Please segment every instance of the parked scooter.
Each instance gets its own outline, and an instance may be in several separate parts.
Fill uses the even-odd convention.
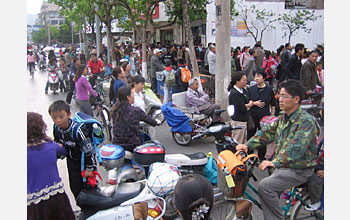
[[[167,188],[167,185],[161,183],[161,185],[149,184],[147,179],[135,182],[120,183],[94,189],[85,189],[81,191],[77,198],[77,203],[81,208],[82,212],[78,219],[89,219],[87,220],[101,219],[106,220],[111,219],[116,219],[131,220],[135,219],[135,208],[138,203],[147,203],[146,208],[142,216],[147,216],[147,220],[155,219],[156,220],[161,219],[165,213],[166,207],[166,202],[162,197],[153,193],[161,188]],[[102,165],[108,170],[115,169],[120,170],[124,162],[125,153],[123,148],[117,145],[104,145],[100,150],[102,161]],[[169,175],[174,175],[171,177],[178,175],[177,171],[172,172],[169,170]],[[176,183],[172,187],[174,188]]]
[[[48,67],[49,75],[49,87],[51,91],[53,91],[54,94],[56,94],[56,90],[60,89],[59,88],[59,80],[58,67],[57,67],[54,69],[52,69]]]

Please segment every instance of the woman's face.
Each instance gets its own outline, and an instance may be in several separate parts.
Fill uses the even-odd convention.
[[[83,75],[87,75],[88,71],[88,69],[86,68],[84,68]]]
[[[127,95],[127,98],[129,102],[129,104],[133,104],[134,102],[134,94],[132,91],[128,97]]]
[[[260,74],[255,74],[254,77],[254,81],[258,84],[264,83],[264,79],[262,75]]]
[[[241,79],[241,80],[236,82],[236,86],[239,88],[244,88],[246,85],[247,84],[246,75],[243,75]]]
[[[134,83],[134,88],[138,91],[142,91],[144,88],[144,83],[142,82],[138,83]]]

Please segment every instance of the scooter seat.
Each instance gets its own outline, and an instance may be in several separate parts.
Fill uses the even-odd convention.
[[[108,196],[102,192],[100,188],[94,189],[83,189],[79,194],[77,198],[77,205],[83,209],[98,210],[102,210],[117,206],[126,201],[135,197],[140,194],[146,185],[139,182],[134,182],[132,183],[123,183],[118,185],[116,191],[110,196]]]
[[[197,152],[199,153],[191,154],[175,154],[165,155],[165,162],[177,166],[202,166],[206,164],[207,164],[208,160],[205,154],[201,152]]]
[[[214,112],[214,114],[219,115],[227,110],[219,109],[215,109]]]

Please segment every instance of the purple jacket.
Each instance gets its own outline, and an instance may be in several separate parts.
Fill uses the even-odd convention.
[[[189,107],[194,107],[195,111],[199,114],[198,106],[200,106],[206,104],[211,104],[209,96],[206,93],[198,91],[196,92],[189,87],[186,94],[186,106]]]
[[[76,95],[76,99],[81,100],[89,100],[89,96],[88,92],[89,92],[95,97],[97,96],[96,92],[93,90],[90,84],[86,78],[85,76],[81,76],[75,83]]]
[[[64,147],[60,147],[56,142],[52,141],[48,141],[39,146],[39,149],[37,146],[27,147],[27,205],[34,203],[36,204],[43,200],[47,200],[51,196],[64,192],[63,184],[59,175],[57,165],[57,155],[65,155],[66,151]]]

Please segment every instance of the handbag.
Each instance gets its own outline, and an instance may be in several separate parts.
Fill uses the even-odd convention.
[[[204,175],[213,185],[217,185],[217,166],[213,158],[212,152],[209,152],[207,156],[208,160],[208,161],[204,168]]]

